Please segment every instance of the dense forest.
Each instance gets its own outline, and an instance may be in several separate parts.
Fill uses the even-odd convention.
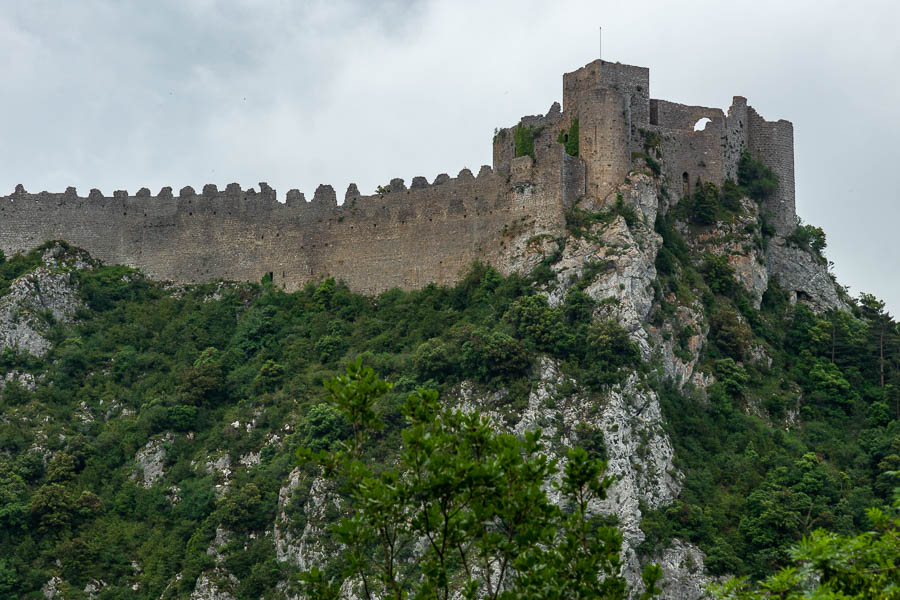
[[[42,259],[51,244],[27,254],[0,259],[0,303],[15,282],[43,267],[68,272],[79,301],[72,319],[59,321],[49,310],[38,315],[51,346],[41,359],[7,345],[0,359],[0,598],[40,597],[49,579],[59,577],[61,598],[169,598],[190,596],[202,572],[220,563],[234,576],[234,594],[241,598],[277,597],[295,582],[301,568],[277,557],[272,529],[284,480],[298,467],[297,449],[330,450],[355,434],[322,383],[344,373],[347,363],[359,360],[392,385],[376,401],[382,426],[367,443],[363,455],[372,464],[389,464],[396,457],[407,421],[403,403],[417,389],[433,390],[449,404],[465,382],[487,400],[482,408],[511,421],[525,409],[543,358],[551,358],[575,385],[570,393],[598,399],[633,373],[658,394],[684,488],[671,505],[644,512],[642,556],[652,557],[675,537],[703,549],[709,574],[763,577],[790,562],[789,548],[818,528],[849,536],[872,528],[869,507],[889,507],[900,469],[900,331],[880,301],[864,293],[845,310],[817,313],[802,302],[795,303],[772,281],[757,310],[725,261],[692,252],[676,224],[679,218],[697,228],[734,210],[718,192],[701,189],[691,202],[650,225],[664,240],[657,261],[653,320],[661,323],[671,316],[673,298],[691,296],[701,303],[711,327],[697,367],[714,382],[704,389],[674,386],[654,363],[642,360],[637,345],[614,319],[598,317],[598,302],[584,291],[595,273],[586,270],[554,306],[545,295],[551,257],[528,275],[503,276],[477,263],[457,285],[361,296],[330,278],[288,294],[264,280],[257,284],[215,284],[175,287],[153,282],[127,267],[90,264],[46,266]],[[604,458],[606,451],[602,432],[584,428],[572,433],[590,457]],[[154,479],[136,465],[136,454],[149,447],[159,448],[165,478]],[[293,527],[302,530],[306,517],[301,499],[286,506]],[[816,230],[798,228],[798,242],[820,253]],[[695,333],[682,328],[675,347]],[[231,536],[209,550],[222,529]]]

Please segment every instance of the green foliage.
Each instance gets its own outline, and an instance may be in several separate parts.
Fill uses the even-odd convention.
[[[3,255],[3,260],[0,260],[0,297],[4,296],[9,290],[10,283],[15,279],[30,272],[40,265],[43,252],[42,247],[35,250],[25,255],[20,254],[16,254],[11,257],[7,258]]]
[[[329,279],[289,294],[270,286],[224,284],[168,289],[124,268],[104,267],[76,272],[86,304],[72,324],[54,324],[49,354],[41,360],[7,349],[0,353],[0,372],[34,376],[34,388],[23,379],[5,384],[0,401],[0,593],[14,598],[37,596],[48,578],[64,575],[75,597],[93,577],[109,583],[101,597],[190,596],[197,577],[217,563],[207,552],[219,527],[236,534],[219,552],[228,570],[240,578],[234,590],[239,597],[273,597],[275,583],[296,577],[296,568],[276,561],[270,534],[281,489],[295,465],[294,452],[300,445],[315,453],[359,447],[359,459],[376,471],[397,467],[408,393],[424,385],[454,395],[461,381],[470,382],[510,424],[521,414],[533,385],[539,357],[551,356],[587,399],[644,367],[633,341],[584,291],[609,262],[587,261],[560,305],[552,306],[536,292],[533,278],[504,277],[485,265],[475,265],[458,285],[364,297]],[[654,224],[664,242],[657,258],[653,323],[673,327],[678,304],[705,308],[705,320],[666,329],[681,348],[708,323],[709,337],[697,368],[717,380],[697,397],[658,387],[684,482],[684,493],[673,506],[645,512],[648,547],[676,535],[700,545],[712,572],[765,575],[788,560],[788,549],[811,524],[846,536],[872,527],[864,507],[885,505],[894,483],[884,471],[900,470],[900,334],[879,300],[863,295],[849,313],[816,314],[772,283],[757,312],[724,264],[709,264],[693,255],[671,222],[672,211]],[[359,439],[321,381],[340,374],[337,366],[363,357],[394,385],[376,398],[373,418],[382,428]],[[164,476],[148,487],[133,478],[138,451],[161,448]],[[605,455],[603,430],[575,423],[567,434],[596,459]],[[303,471],[285,526],[302,528],[313,471]],[[40,251],[0,263],[0,286],[40,265]],[[579,215],[586,228],[626,215],[627,207],[611,207],[609,212]],[[212,463],[230,462],[229,486]],[[366,372],[356,371],[345,376],[365,388]],[[338,552],[334,536],[324,536],[327,551]],[[817,463],[801,460],[813,452]]]
[[[561,131],[557,139],[558,142],[564,144],[566,153],[572,156],[579,156],[579,122],[577,118],[573,118],[569,129]]]
[[[767,577],[757,585],[751,585],[746,578],[733,578],[725,583],[713,586],[713,593],[717,598],[739,600],[761,600],[775,598],[786,600],[809,598],[860,600],[897,598],[900,588],[900,495],[891,508],[872,508],[866,511],[873,530],[857,535],[841,535],[819,528],[790,549],[791,560],[798,566],[785,567]]]
[[[742,365],[735,363],[734,358],[726,358],[715,361],[715,374],[724,387],[726,392],[733,397],[739,397],[743,395],[746,386],[749,380],[749,376]]]
[[[535,158],[534,151],[534,140],[535,134],[532,127],[520,124],[514,130],[515,157],[529,156],[533,159]]]
[[[820,526],[842,537],[867,530],[871,525],[865,506],[884,506],[894,484],[883,473],[900,465],[900,404],[889,383],[896,380],[896,363],[881,356],[900,356],[897,328],[880,302],[864,294],[852,311],[817,315],[801,302],[792,307],[776,283],[772,281],[759,313],[742,303],[739,287],[733,295],[707,298],[710,343],[700,363],[717,377],[703,396],[680,393],[664,385],[660,390],[661,403],[676,450],[676,463],[685,471],[684,491],[674,505],[645,513],[642,526],[647,536],[645,551],[660,547],[673,537],[691,540],[707,553],[706,565],[712,574],[739,574],[763,579],[788,563],[792,546]],[[779,425],[789,409],[802,425],[781,430]],[[768,365],[752,360],[753,346],[763,348],[772,362]],[[774,427],[751,415],[762,412],[775,423]],[[716,271],[707,267],[707,280]]]
[[[759,202],[772,195],[777,189],[779,181],[778,176],[768,167],[758,160],[753,159],[749,151],[744,151],[738,164],[738,183],[745,191],[747,196]]]
[[[621,216],[629,227],[637,223],[638,217],[633,207],[625,204],[624,199],[621,194],[617,194],[616,201],[610,209],[595,212],[582,209],[577,201],[565,214],[567,231],[574,237],[579,238],[596,239],[591,229],[598,224],[608,224],[614,221],[617,217]]]
[[[78,271],[77,281],[82,298],[89,307],[96,311],[102,311],[110,309],[117,303],[124,301],[132,301],[149,298],[154,290],[136,270],[120,265],[115,265],[90,270]]]
[[[324,570],[314,567],[300,576],[309,596],[319,598],[339,598],[346,580],[355,581],[363,598],[475,597],[500,598],[626,598],[625,581],[619,576],[621,536],[614,528],[597,523],[587,514],[590,502],[603,499],[613,479],[603,477],[605,462],[591,459],[583,448],[572,449],[559,482],[550,484],[559,468],[546,455],[538,432],[526,432],[523,439],[497,432],[489,419],[477,413],[443,408],[435,391],[421,389],[409,395],[401,410],[409,426],[402,431],[403,442],[397,465],[377,471],[357,459],[357,449],[346,446],[332,455],[319,455],[328,472],[344,483],[351,505],[332,530],[346,551]],[[354,385],[349,378],[326,381],[330,393],[345,407],[365,407],[340,411],[354,429],[362,430],[377,423],[370,417],[388,384]],[[659,567],[650,567],[645,571],[646,599],[658,593]],[[567,512],[551,503],[544,488],[552,484],[566,501]],[[404,559],[425,541],[414,568]]]
[[[741,210],[740,201],[746,194],[745,190],[730,178],[725,180],[721,190],[721,203],[723,207],[732,212],[737,212]]]
[[[637,222],[638,218],[637,214],[633,207],[624,203],[624,199],[621,193],[617,193],[616,200],[613,209],[613,214],[620,216],[625,220],[626,224],[630,227],[634,226]]]
[[[707,252],[701,270],[704,276],[706,282],[712,292],[728,296],[734,294],[738,287],[734,269],[730,264],[727,255],[714,255]]]
[[[660,163],[650,155],[643,152],[632,152],[631,156],[632,160],[639,159],[643,160],[654,176],[660,176],[662,167]]]
[[[792,233],[788,236],[787,241],[803,249],[811,251],[821,258],[826,245],[826,237],[824,231],[819,227],[807,224],[799,223]]]
[[[709,182],[705,182],[698,185],[693,196],[693,204],[691,218],[694,223],[700,225],[710,225],[716,222],[717,211],[720,201],[718,188],[713,184]]]

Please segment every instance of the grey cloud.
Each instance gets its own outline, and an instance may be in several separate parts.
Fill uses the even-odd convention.
[[[603,58],[651,67],[652,96],[727,109],[733,95],[744,95],[767,118],[794,121],[798,210],[805,220],[824,227],[829,235],[829,253],[841,282],[886,298],[894,311],[900,310],[900,264],[893,230],[900,217],[897,186],[891,182],[900,136],[900,38],[894,31],[900,10],[894,2],[778,1],[617,2],[590,0],[528,0],[336,1],[178,0],[138,2],[20,0],[0,7],[0,109],[0,191],[22,182],[30,190],[98,187],[104,191],[238,181],[247,187],[266,180],[282,193],[295,186],[309,193],[321,182],[343,189],[351,180],[367,191],[395,176],[433,175],[491,162],[490,139],[494,127],[513,124],[521,115],[542,112],[561,96],[561,74],[589,62],[599,54],[598,26],[603,26]]]

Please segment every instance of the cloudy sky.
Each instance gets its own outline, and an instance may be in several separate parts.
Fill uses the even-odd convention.
[[[767,120],[788,119],[794,122],[798,212],[805,221],[822,226],[828,234],[828,253],[840,282],[885,299],[893,313],[900,313],[900,187],[895,178],[900,165],[900,4],[893,0],[741,1],[471,0],[317,1],[207,0],[101,1],[0,0],[0,193],[7,194],[20,182],[30,191],[98,188],[108,195],[118,189],[224,185],[235,180],[247,188],[265,180],[283,194],[296,186],[309,197],[320,182],[334,185],[340,198],[351,181],[365,193],[394,177],[433,176],[491,163],[492,129],[514,124],[521,115],[542,113],[561,96],[561,75],[599,57],[602,25],[602,58],[651,68],[651,97],[728,109],[733,95],[744,95]]]

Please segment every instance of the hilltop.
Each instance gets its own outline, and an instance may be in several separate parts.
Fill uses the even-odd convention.
[[[566,77],[564,105],[495,134],[495,167],[430,186],[393,181],[385,193],[337,206],[332,192],[307,205],[277,204],[273,195],[254,203],[238,190],[142,200],[124,195],[108,200],[19,193],[3,201],[3,209],[44,214],[50,236],[66,217],[87,242],[48,240],[4,218],[0,234],[6,254],[0,262],[0,498],[0,593],[10,597],[295,598],[295,574],[341,554],[328,527],[347,508],[326,477],[294,456],[297,448],[327,449],[350,434],[321,384],[358,356],[395,386],[378,405],[385,427],[364,451],[371,464],[389,464],[400,446],[401,402],[416,387],[436,388],[445,404],[489,413],[498,428],[517,433],[540,427],[553,457],[576,445],[605,460],[616,482],[594,513],[623,532],[623,573],[637,594],[642,564],[657,560],[664,568],[666,598],[699,598],[707,581],[728,574],[764,575],[788,561],[787,547],[816,526],[847,534],[867,529],[866,507],[887,504],[894,483],[885,472],[900,469],[900,338],[896,324],[873,297],[850,298],[828,273],[824,231],[797,222],[786,155],[758,142],[789,131],[785,121],[764,126],[739,99],[728,113],[649,100],[643,68],[595,62]],[[353,260],[338,254],[291,282],[276,269],[246,257],[314,223],[324,240],[342,227],[368,225]],[[194,247],[168,249],[169,277],[115,263],[133,230],[101,238],[79,227],[113,208],[131,213],[143,203],[169,226],[139,236],[139,260],[156,261],[150,248],[172,234],[195,237]],[[239,208],[232,221],[266,219],[257,241],[189,223],[194,216],[209,219]],[[196,273],[197,263],[245,270],[247,276],[193,284],[171,273]],[[593,155],[595,124],[616,122],[611,154]],[[682,178],[683,161],[692,160],[704,175]],[[226,238],[238,253],[210,259]],[[412,200],[439,199],[439,214]],[[723,134],[734,146],[701,145]],[[708,114],[711,122],[695,133],[692,121]],[[416,259],[421,252],[421,271],[403,271]]]

